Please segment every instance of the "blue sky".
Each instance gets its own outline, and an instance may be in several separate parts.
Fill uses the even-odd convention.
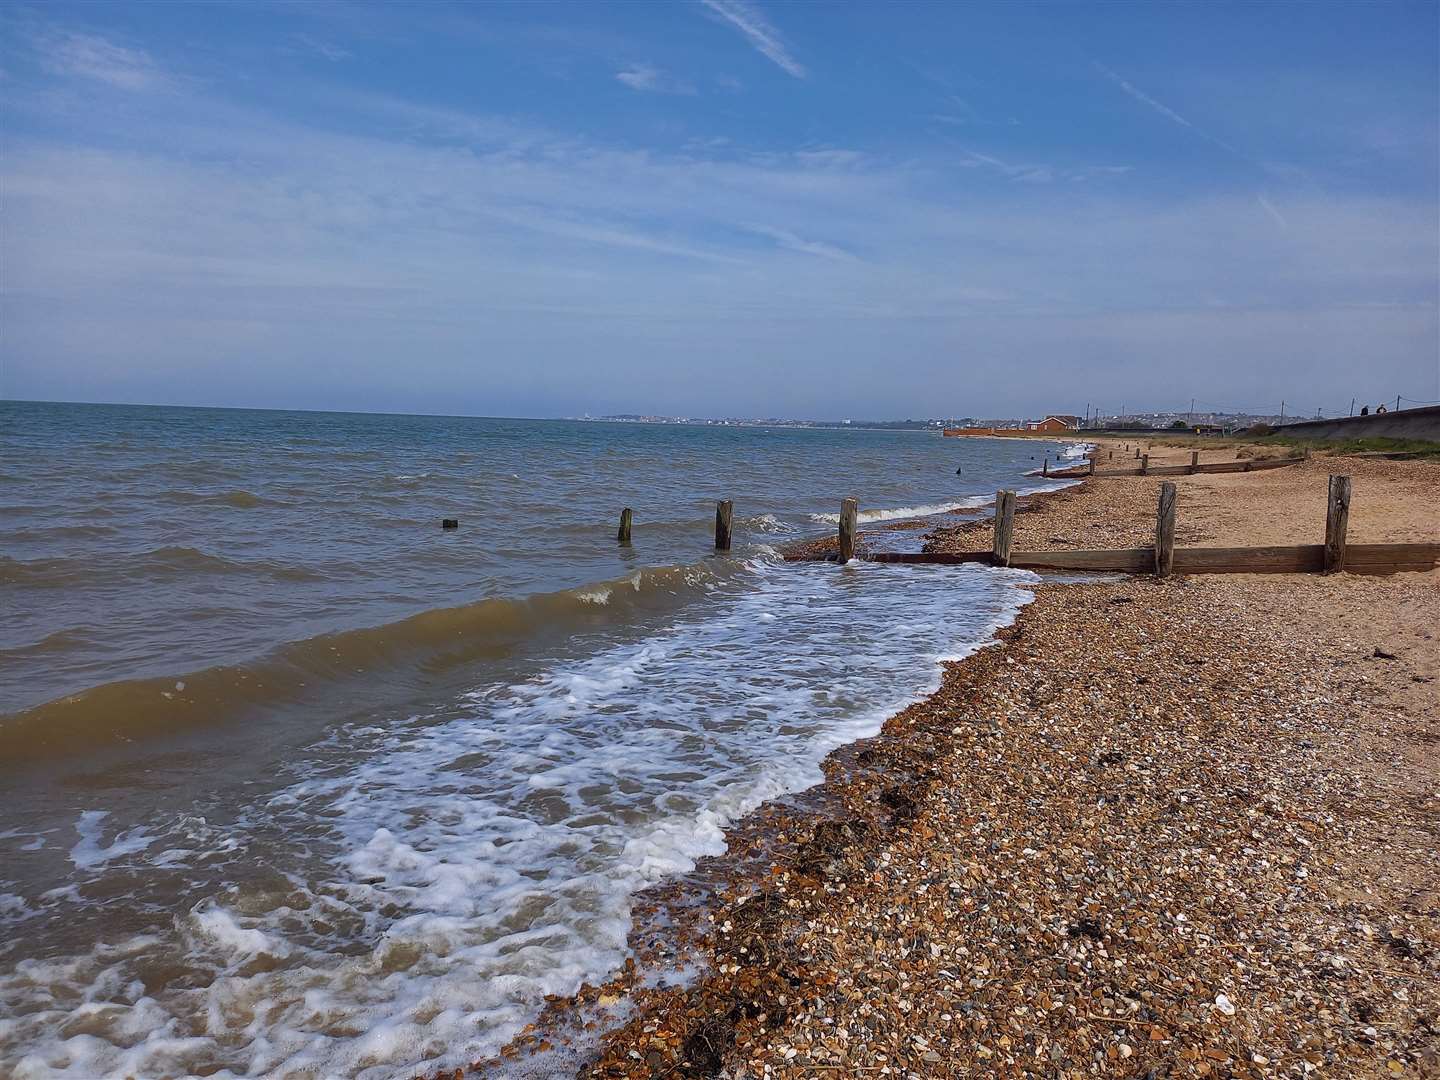
[[[651,4],[7,4],[0,8],[4,220],[0,394],[11,397],[544,416],[618,411],[799,416],[1024,415],[1058,410],[1213,407],[1347,410],[1350,400],[1440,399],[1437,4],[793,4],[684,0]]]

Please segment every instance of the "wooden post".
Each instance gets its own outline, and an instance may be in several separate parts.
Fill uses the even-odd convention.
[[[631,508],[626,507],[621,510],[617,539],[619,544],[628,546],[631,542],[633,512]]]
[[[1141,463],[1140,474],[1144,475],[1148,474],[1148,454],[1146,454],[1141,456]]]
[[[1010,561],[1016,503],[1015,491],[999,490],[996,495],[993,548],[993,561],[995,565],[1009,567]]]
[[[1141,452],[1138,444],[1135,450],[1135,459],[1139,459],[1141,456]]]
[[[731,500],[717,501],[715,521],[715,549],[721,551],[729,551],[731,547],[733,504]]]
[[[845,498],[842,502],[839,520],[838,542],[839,552],[839,561],[842,565],[849,562],[855,555],[856,528],[858,513],[858,501],[853,498]]]
[[[1114,452],[1113,449],[1108,452],[1109,454],[1107,460],[1113,460],[1114,456]]]
[[[1344,570],[1349,509],[1353,479],[1348,475],[1331,475],[1329,479],[1324,566],[1324,573],[1335,573]]]
[[[1167,481],[1162,483],[1160,491],[1157,516],[1155,548],[1155,573],[1157,577],[1168,577],[1171,573],[1173,565],[1176,515],[1176,484]]]
[[[1048,476],[1048,455],[1044,460],[1042,467],[1042,476]]]
[[[1089,459],[1088,468],[1088,475],[1094,475],[1095,469],[1095,460],[1093,456]]]
[[[1192,451],[1189,471],[1192,474],[1198,472],[1199,458],[1199,451]]]

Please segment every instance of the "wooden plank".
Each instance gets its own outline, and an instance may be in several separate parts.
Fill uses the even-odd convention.
[[[1067,550],[1040,552],[1011,552],[1010,567],[1025,569],[1080,570],[1144,573],[1154,569],[1154,551],[1150,548],[1136,549],[1094,550]]]
[[[1003,490],[997,491],[992,550],[995,566],[1009,566],[1013,536],[1016,501],[1015,491]]]
[[[1260,573],[1315,572],[1321,569],[1323,562],[1322,545],[1287,545],[1282,546],[1225,548],[1176,548],[1174,555],[1173,572],[1180,574],[1203,573]]]
[[[993,554],[989,552],[946,552],[942,553],[896,552],[876,552],[862,557],[864,561],[882,563],[918,565],[954,565],[970,563],[982,563],[989,564],[993,562]]]
[[[843,564],[848,562],[855,556],[855,538],[858,513],[858,501],[854,498],[844,498],[842,502],[839,519],[838,538],[839,561]]]
[[[1324,566],[1324,544],[1236,548],[1175,548],[1173,573],[1288,573],[1319,572]],[[1154,568],[1154,548],[1101,550],[1062,550],[1047,552],[1011,552],[1011,567],[1038,570],[1107,571],[1137,573],[1146,573]],[[1406,544],[1348,544],[1345,563],[1346,572],[1380,574],[1408,571],[1428,571],[1440,565],[1440,543],[1414,543]],[[865,556],[866,561],[899,564],[929,564],[946,565],[993,562],[992,552],[902,553],[883,552]]]
[[[721,551],[731,550],[733,511],[733,502],[729,500],[717,501],[715,521],[715,549]]]
[[[1326,528],[1324,570],[1326,574],[1340,572],[1345,568],[1346,538],[1352,484],[1350,475],[1330,475],[1329,479]]]
[[[633,517],[633,510],[627,507],[622,509],[620,517],[617,538],[619,545],[629,545],[631,540]]]
[[[1440,543],[1404,543],[1400,544],[1347,544],[1344,562],[1345,571],[1351,573],[1376,574],[1417,571],[1424,572],[1440,567]]]
[[[1156,576],[1162,578],[1169,576],[1173,567],[1176,518],[1176,487],[1173,482],[1167,481],[1162,483],[1160,491],[1157,514],[1154,569]]]

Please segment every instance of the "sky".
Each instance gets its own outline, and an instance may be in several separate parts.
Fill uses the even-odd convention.
[[[73,4],[0,4],[0,397],[526,416],[640,414],[899,418],[1200,409],[1345,414],[1351,403],[1440,401],[1439,7],[1437,3],[779,3],[774,0],[657,0],[651,3],[389,4],[312,2]]]

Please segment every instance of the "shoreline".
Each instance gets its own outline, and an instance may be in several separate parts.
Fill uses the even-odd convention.
[[[1060,1075],[1424,1075],[1440,1065],[1440,814],[1424,749],[1440,738],[1435,689],[1437,574],[1380,579],[1279,575],[1025,586],[1036,595],[992,646],[944,666],[940,690],[887,720],[879,736],[840,748],[824,761],[825,783],[760,809],[728,830],[729,850],[684,879],[637,897],[633,963],[614,981],[551,1004],[545,1017],[506,1050],[507,1067],[528,1051],[608,1027],[579,1073],[585,1077],[845,1075],[846,1070],[921,1076]],[[1038,547],[1130,542],[1153,525],[1154,480],[1126,477],[1027,496],[1015,524]],[[937,530],[927,547],[972,546],[988,520]],[[1232,536],[1238,526],[1181,511],[1181,533]],[[688,986],[643,987],[662,968],[688,968],[699,958],[704,969]],[[1239,474],[1186,478],[1182,508]],[[1424,492],[1440,491],[1440,467],[1405,467]],[[1396,463],[1366,463],[1376,482],[1395,485]],[[1374,861],[1397,838],[1407,846],[1381,868]],[[1397,606],[1405,618],[1366,619]]]

